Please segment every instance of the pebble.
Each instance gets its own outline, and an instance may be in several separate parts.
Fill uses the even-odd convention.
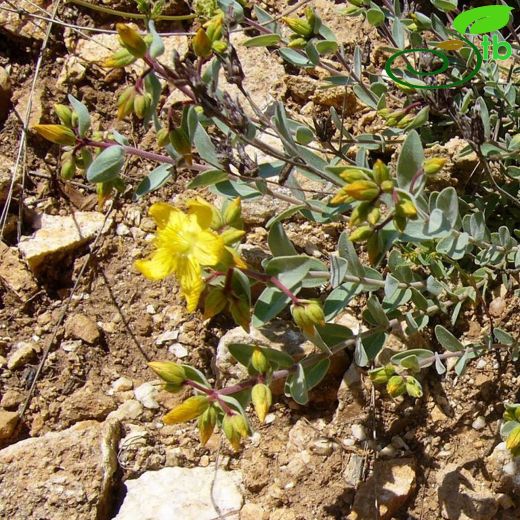
[[[502,316],[506,309],[506,303],[504,299],[500,297],[498,297],[491,301],[489,305],[489,311],[492,316],[497,318]]]
[[[174,330],[170,330],[164,332],[157,337],[155,341],[156,345],[162,345],[169,342],[177,340],[179,334],[178,331]]]
[[[119,406],[117,410],[111,412],[108,416],[108,418],[115,418],[121,421],[128,420],[134,420],[139,418],[143,413],[143,405],[137,400],[132,399],[125,402]]]
[[[112,384],[112,388],[114,392],[122,392],[132,390],[133,386],[133,382],[130,378],[123,376],[115,380]]]
[[[158,409],[160,406],[156,400],[155,397],[157,393],[157,389],[150,383],[144,383],[135,389],[134,392],[135,397],[145,408],[152,409]]]
[[[18,421],[19,417],[17,412],[6,411],[0,409],[0,442],[6,441],[10,439],[14,432]]]
[[[65,324],[65,333],[66,337],[71,337],[75,339],[82,340],[91,345],[96,343],[100,338],[100,332],[96,322],[84,314],[78,313],[76,314],[70,315]]]
[[[479,416],[473,421],[472,426],[475,430],[479,430],[483,429],[486,425],[486,422],[484,417],[483,416]]]
[[[480,370],[484,369],[486,367],[487,363],[485,359],[481,358],[482,359],[479,359],[477,363],[476,368]]]
[[[367,437],[365,428],[363,425],[359,424],[353,424],[351,428],[352,434],[355,439],[360,442],[361,442],[365,441]]]
[[[391,458],[397,456],[398,452],[396,448],[391,444],[389,444],[382,449],[380,450],[379,455],[382,457],[387,458]]]
[[[74,352],[80,348],[82,344],[81,340],[71,340],[67,341],[64,341],[61,343],[61,347],[64,351],[69,352]]]
[[[152,304],[148,304],[145,309],[148,314],[152,315],[156,314],[156,310],[154,306]]]
[[[265,424],[269,424],[273,423],[276,419],[276,415],[274,413],[270,413],[266,415],[265,420]]]
[[[121,223],[116,226],[116,234],[119,236],[126,236],[130,234],[130,230],[128,226],[126,224],[122,223]]]
[[[168,351],[173,354],[178,358],[181,359],[187,356],[188,356],[188,349],[183,345],[179,343],[174,343],[168,347]]]
[[[20,342],[15,345],[15,349],[10,355],[7,361],[7,369],[14,370],[22,367],[26,364],[34,359],[38,350],[39,350],[35,344],[30,342]]]
[[[327,439],[318,439],[312,443],[310,447],[311,451],[317,455],[328,456],[332,454],[334,446],[334,443]]]

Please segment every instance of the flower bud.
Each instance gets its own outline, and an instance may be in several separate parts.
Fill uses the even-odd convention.
[[[344,190],[350,196],[357,200],[366,201],[370,201],[376,198],[380,191],[378,186],[374,182],[366,180],[358,180],[360,181],[355,181],[346,186]]]
[[[349,240],[354,243],[364,241],[368,239],[373,235],[374,231],[372,227],[366,225],[358,228],[353,231],[349,236]]]
[[[313,33],[313,29],[309,22],[305,20],[297,18],[283,17],[282,20],[292,31],[301,36],[305,38],[311,37]]]
[[[260,347],[256,347],[253,351],[250,362],[252,368],[254,368],[258,373],[263,374],[267,373],[270,367],[269,361]]]
[[[119,23],[115,25],[122,44],[132,55],[138,58],[143,58],[147,51],[147,47],[146,43],[136,30],[135,30],[127,24]]]
[[[447,161],[447,159],[439,157],[434,157],[425,160],[423,165],[424,173],[427,175],[434,175],[440,171],[443,167]]]
[[[136,115],[139,119],[143,119],[150,107],[152,102],[152,96],[148,93],[143,94],[137,94],[134,99],[133,110]]]
[[[379,158],[375,163],[373,167],[373,177],[375,182],[380,185],[384,181],[390,180],[390,174],[389,169]]]
[[[197,395],[189,398],[166,414],[163,418],[164,424],[171,425],[189,421],[198,417],[209,407],[209,401],[207,395]]]
[[[509,434],[506,440],[506,448],[511,451],[513,456],[518,456],[520,453],[520,425],[514,428]]]
[[[228,302],[223,290],[221,287],[216,287],[210,290],[204,301],[204,319],[209,319],[218,314],[224,310]]]
[[[225,225],[237,227],[242,225],[241,214],[241,201],[240,197],[237,197],[227,205],[223,215],[223,218]]]
[[[216,52],[221,54],[223,53],[227,50],[228,46],[227,42],[223,40],[217,40],[212,43],[212,49]]]
[[[125,89],[121,94],[118,99],[117,106],[118,104],[118,119],[122,120],[126,117],[131,114],[134,108],[134,101],[137,93],[133,85]]]
[[[257,415],[261,423],[263,423],[267,414],[272,403],[272,394],[270,389],[267,385],[263,384],[256,384],[253,388],[251,394],[251,398]]]
[[[341,172],[339,176],[348,183],[352,183],[356,181],[363,180],[369,181],[370,179],[369,175],[364,171],[360,169],[356,168],[347,168]]]
[[[350,4],[351,4],[357,7],[363,7],[365,4],[365,0],[348,0]]]
[[[386,365],[386,366],[375,369],[369,371],[369,376],[372,382],[377,385],[380,384],[386,384],[391,376],[392,377],[395,373],[395,368],[391,365]]]
[[[304,38],[300,37],[296,37],[289,42],[288,45],[289,48],[298,49],[304,48],[306,46],[307,42]]]
[[[411,200],[407,199],[401,199],[396,205],[395,209],[398,216],[402,216],[406,218],[415,219],[417,216],[417,210],[414,204]]]
[[[63,125],[48,124],[38,124],[32,128],[41,136],[47,140],[53,143],[68,146],[66,145],[73,146],[76,142],[76,137],[73,131],[69,128]]]
[[[330,203],[330,204],[335,205],[341,204],[348,201],[352,201],[353,199],[346,192],[346,186],[344,186],[331,198]]]
[[[316,23],[319,21],[313,8],[309,6],[305,9],[305,16],[310,26],[313,30],[314,33],[314,31]]]
[[[55,104],[54,107],[55,112],[59,118],[62,124],[69,128],[73,127],[72,126],[72,110],[68,106],[61,104]]]
[[[238,229],[234,228],[229,228],[220,234],[221,237],[224,242],[224,244],[228,245],[238,241],[239,240],[245,235],[245,231],[243,230]]]
[[[104,60],[101,64],[102,67],[107,68],[122,68],[130,65],[135,62],[137,58],[125,48],[124,48],[117,51],[109,57]]]
[[[212,42],[208,37],[206,33],[203,28],[199,28],[192,40],[192,46],[195,54],[199,57],[205,58],[210,56],[211,52]]]
[[[73,178],[76,171],[76,162],[74,156],[70,151],[62,155],[62,163],[60,173],[63,180],[69,180]]]
[[[169,129],[165,127],[162,127],[157,133],[157,141],[160,147],[162,147],[166,146],[170,144],[169,133]]]
[[[391,193],[394,189],[394,185],[393,181],[389,180],[386,180],[381,183],[381,190],[386,193]]]
[[[238,413],[231,415],[226,414],[223,419],[222,424],[222,428],[227,438],[235,451],[240,450],[240,443],[241,439],[247,437],[249,434],[249,429],[246,420],[243,415]]]
[[[373,207],[375,208],[372,208],[367,217],[367,221],[372,225],[374,226],[379,222],[381,214],[380,209],[377,207]]]
[[[505,405],[505,411],[503,415],[503,420],[507,422],[508,421],[513,421],[518,420],[517,415],[520,417],[520,405],[514,404],[516,405],[506,404]]]
[[[356,226],[366,221],[369,213],[372,207],[368,202],[362,202],[354,208],[351,214],[349,222],[351,226]]]
[[[420,383],[416,378],[411,376],[406,376],[406,391],[410,397],[418,398],[422,397],[423,393],[422,387]]]
[[[174,362],[166,361],[157,361],[153,362],[149,362],[148,365],[158,376],[166,382],[176,385],[181,385],[185,382],[186,378],[186,374],[184,368],[180,365]]]
[[[207,443],[213,432],[217,422],[217,411],[214,406],[209,406],[199,417],[197,425],[198,425],[200,441],[203,446]]]
[[[315,300],[299,300],[301,301],[290,306],[291,313],[296,324],[306,333],[311,336],[315,334],[315,326],[318,325],[323,326],[325,323],[325,318],[323,309],[319,301]]]
[[[403,129],[407,127],[410,123],[412,123],[415,118],[416,117],[412,114],[407,114],[396,124],[397,128]]]
[[[221,38],[223,34],[223,26],[224,18],[222,13],[219,13],[206,23],[204,26],[206,29],[206,34],[208,38],[211,42],[215,42]]]
[[[387,390],[390,396],[394,398],[403,395],[406,391],[406,384],[404,378],[400,376],[395,375],[395,376],[390,377],[387,383]]]

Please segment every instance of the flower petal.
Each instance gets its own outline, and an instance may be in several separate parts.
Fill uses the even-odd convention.
[[[219,236],[210,231],[201,231],[197,236],[196,241],[193,245],[192,250],[192,255],[201,265],[208,266],[213,266],[220,262],[225,252],[224,240]]]
[[[159,230],[164,228],[169,224],[173,226],[180,226],[186,220],[186,216],[178,209],[170,204],[162,202],[159,202],[152,205],[149,210],[149,214],[155,221]]]
[[[200,227],[203,229],[209,228],[212,224],[217,228],[219,224],[218,212],[214,206],[203,199],[199,197],[196,199],[191,199],[187,201],[188,213],[195,216]]]
[[[146,278],[153,280],[160,280],[166,277],[176,270],[177,262],[177,257],[171,254],[170,250],[163,248],[158,248],[148,259],[136,260],[134,263],[135,268],[139,270]]]
[[[182,293],[187,302],[187,308],[188,312],[193,312],[197,307],[200,296],[204,289],[204,282],[202,278],[201,267],[195,258],[187,256],[180,259],[175,273],[180,284]]]

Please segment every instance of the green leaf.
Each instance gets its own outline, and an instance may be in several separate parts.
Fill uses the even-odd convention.
[[[435,335],[440,344],[448,351],[455,352],[461,351],[465,348],[460,341],[454,336],[445,328],[441,325],[437,325],[435,328]]]
[[[419,173],[422,169],[424,160],[424,154],[421,140],[416,130],[412,130],[407,136],[400,153],[397,165],[397,179],[399,187],[409,191],[413,180]],[[415,187],[417,187],[419,183],[415,182]]]
[[[279,351],[275,349],[267,348],[262,348],[265,355],[269,360],[273,364],[278,368],[284,369],[285,368],[290,368],[294,365],[295,361],[290,355],[283,351]]]
[[[244,42],[243,45],[246,47],[264,47],[276,45],[281,39],[281,36],[277,34],[265,34],[267,35],[262,35],[251,38]]]
[[[136,189],[134,196],[138,199],[147,194],[159,188],[169,179],[172,174],[172,165],[167,164],[163,164],[152,171],[147,177],[142,180]]]
[[[304,370],[308,390],[312,389],[320,383],[326,375],[329,369],[330,365],[330,359],[326,358],[319,361],[310,367],[306,367]]]
[[[91,119],[87,107],[73,96],[69,93],[68,98],[70,103],[74,111],[78,117],[78,132],[80,137],[84,137],[90,128],[91,124]]]
[[[415,366],[415,361],[407,359],[413,356],[418,363],[428,360],[427,364],[423,365],[425,367],[431,366],[434,362],[434,352],[426,349],[410,349],[396,354],[391,357],[391,362],[396,364],[400,364],[407,368],[411,368],[411,366]],[[404,365],[403,360],[407,360]]]
[[[315,46],[317,50],[320,54],[331,54],[337,52],[338,49],[338,45],[336,41],[330,40],[321,40],[317,42],[316,41]]]
[[[277,222],[270,229],[268,236],[268,241],[269,247],[274,257],[285,256],[289,256],[298,255],[298,253],[289,239],[281,223]]]
[[[150,20],[148,26],[149,24],[149,32],[152,36],[152,41],[149,48],[149,53],[152,58],[155,58],[163,54],[165,50],[164,44],[160,36],[156,30],[154,21]]]
[[[251,357],[255,348],[255,346],[248,344],[237,343],[233,343],[228,345],[228,349],[231,355],[240,363],[244,366],[248,368],[250,361]]]
[[[452,187],[447,187],[438,194],[435,203],[435,207],[441,210],[453,228],[460,226],[459,217],[459,202],[456,190]]]
[[[201,384],[206,387],[211,387],[205,376],[199,370],[194,368],[189,365],[181,365],[184,369],[186,375],[188,379],[193,380]]]
[[[432,5],[438,9],[444,12],[449,12],[457,8],[457,0],[431,0]]]
[[[367,301],[367,308],[376,325],[379,325],[385,327],[389,327],[389,321],[387,316],[384,310],[376,296],[372,294]]]
[[[324,304],[324,310],[326,321],[330,320],[340,313],[357,294],[363,289],[359,284],[347,282],[334,289],[327,297]]]
[[[385,15],[383,11],[377,7],[373,7],[373,8],[368,9],[366,13],[367,20],[372,26],[377,27],[385,22]],[[371,4],[374,5],[376,4]]]
[[[314,66],[312,62],[303,54],[293,49],[289,48],[285,48],[278,50],[284,60],[293,65],[297,67],[308,68],[313,68]]]
[[[345,276],[347,272],[348,267],[348,263],[345,259],[340,257],[336,255],[330,255],[330,263],[331,269],[330,274],[330,278],[329,282],[332,288],[336,288],[342,283]]]
[[[192,189],[194,188],[213,185],[224,180],[226,180],[228,176],[226,172],[221,170],[215,169],[211,169],[198,174],[193,180],[189,183],[188,188]]]
[[[119,174],[124,164],[124,152],[122,146],[114,145],[104,150],[95,158],[90,166],[87,170],[86,175],[88,181],[96,183],[106,182],[115,179]]]
[[[346,232],[342,232],[339,239],[338,246],[339,255],[347,260],[348,264],[348,271],[349,273],[360,277],[364,276],[365,272],[363,267],[359,259],[355,249]]]
[[[494,335],[497,341],[506,345],[513,345],[515,341],[514,340],[513,336],[507,332],[497,327],[496,326],[493,330]]]
[[[298,364],[296,371],[290,378],[289,383],[289,388],[291,397],[299,404],[303,405],[307,404],[308,400],[308,389],[305,372],[301,364]]]

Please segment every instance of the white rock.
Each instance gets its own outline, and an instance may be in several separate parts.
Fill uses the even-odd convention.
[[[117,410],[111,411],[107,418],[115,418],[121,421],[128,420],[135,420],[139,418],[143,413],[144,409],[142,404],[136,400],[133,399],[126,401],[119,406]]]
[[[116,227],[116,234],[119,236],[126,236],[130,234],[130,230],[128,226],[127,225],[123,223],[119,223]]]
[[[156,345],[162,345],[166,343],[172,342],[177,340],[179,333],[178,331],[174,330],[170,330],[164,332],[157,337],[155,341]]]
[[[92,212],[77,212],[69,216],[56,216],[44,214],[41,217],[41,228],[29,237],[22,237],[18,245],[19,249],[22,253],[32,270],[36,270],[43,262],[56,255],[60,255],[79,247],[94,238],[101,230],[106,231],[112,223],[109,218],[104,228],[105,217],[102,213]]]
[[[144,383],[135,389],[134,392],[135,397],[145,408],[152,409],[157,409],[160,407],[158,403],[155,398],[157,393],[157,389],[150,383]]]
[[[81,340],[68,340],[67,341],[63,341],[60,345],[63,350],[67,352],[74,352],[80,348],[82,344]]]
[[[475,430],[479,430],[483,429],[486,425],[486,422],[484,417],[483,416],[479,416],[473,421],[472,426]]]
[[[351,428],[352,434],[354,438],[360,442],[361,442],[365,441],[367,437],[365,428],[363,425],[359,424],[355,424],[351,426]]]
[[[122,392],[132,390],[133,386],[133,382],[130,378],[123,376],[115,380],[112,384],[112,388],[114,392]]]
[[[203,468],[189,468],[169,467],[156,471],[148,471],[141,475],[138,479],[125,481],[127,492],[121,508],[113,520],[211,520],[219,516],[212,504],[210,493],[211,484],[214,478],[214,468],[210,466]],[[226,520],[238,520],[243,500],[239,487],[241,480],[241,474],[237,471],[218,471],[214,490],[214,497],[222,515],[226,515]]]
[[[181,359],[187,356],[188,356],[188,349],[183,345],[179,343],[173,343],[175,344],[169,346],[168,351],[173,354],[178,358]]]
[[[148,304],[146,307],[146,312],[151,315],[152,315],[156,314],[156,310],[154,306],[152,304]]]

